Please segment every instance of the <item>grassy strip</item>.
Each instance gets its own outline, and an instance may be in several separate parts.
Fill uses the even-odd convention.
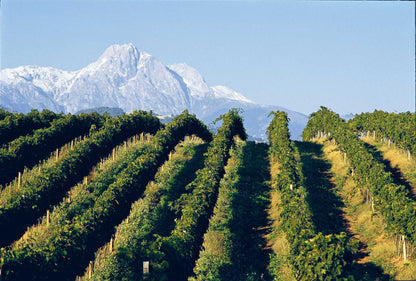
[[[132,280],[137,280],[141,274],[141,262],[147,260],[149,253],[153,250],[150,246],[156,240],[158,236],[167,236],[174,227],[174,220],[177,216],[175,212],[175,203],[183,193],[187,192],[185,186],[195,177],[195,173],[203,164],[203,154],[206,150],[207,146],[199,141],[187,141],[177,146],[169,161],[160,167],[154,181],[150,182],[144,193],[144,197],[133,204],[129,216],[117,227],[117,231],[113,239],[97,252],[94,262],[87,269],[83,280],[91,276],[90,280],[122,280],[123,277]]]
[[[27,247],[38,247],[35,245],[47,245],[53,235],[59,232],[59,229],[72,222],[74,218],[82,214],[87,209],[93,206],[95,201],[94,199],[104,192],[109,185],[115,181],[116,175],[126,168],[127,166],[144,152],[149,142],[144,140],[139,140],[135,137],[115,148],[109,156],[101,161],[81,183],[79,183],[70,190],[67,195],[60,204],[56,205],[50,213],[49,217],[43,216],[39,223],[29,228],[21,238],[11,245],[11,249],[16,250]]]
[[[349,259],[349,252],[355,247],[350,242],[349,237],[343,232],[336,234],[330,233],[325,235],[317,230],[311,208],[307,201],[308,193],[303,184],[302,174],[301,173],[294,155],[295,151],[289,139],[289,132],[287,126],[288,122],[286,113],[277,111],[268,129],[270,148],[270,158],[272,162],[271,167],[277,167],[277,174],[272,174],[272,186],[280,191],[280,226],[284,232],[287,240],[291,246],[291,251],[290,260],[293,266],[295,276],[297,280],[330,280],[332,279],[341,280],[348,277],[348,273],[345,269]],[[271,274],[277,278],[277,275],[280,270],[279,266],[281,263],[279,254],[272,257],[271,264]],[[323,228],[318,224],[319,230]]]
[[[373,212],[380,212],[384,219],[389,232],[400,235],[404,242],[403,251],[403,257],[405,261],[411,251],[408,246],[416,244],[416,219],[416,202],[409,192],[404,186],[395,184],[392,175],[385,171],[385,166],[377,161],[357,136],[338,115],[324,107],[317,112],[313,113],[303,134],[303,139],[310,139],[317,135],[331,135],[331,139],[335,140],[349,162],[356,182],[366,196],[366,200],[370,202]],[[320,133],[324,130],[324,134]]]
[[[401,113],[390,113],[379,110],[376,110],[372,113],[361,113],[348,121],[348,125],[357,132],[359,132],[363,135],[371,136],[375,139],[387,140],[389,144],[392,143],[396,143],[401,148],[406,150],[410,160],[411,154],[416,154],[416,113],[407,112]]]
[[[38,161],[48,156],[51,152],[77,137],[88,134],[92,125],[96,128],[101,127],[104,122],[104,118],[95,113],[91,114],[70,115],[57,119],[52,122],[50,127],[35,130],[33,134],[19,137],[8,144],[8,146],[0,149],[0,184],[5,184],[14,178],[25,167],[31,167],[39,162]]]
[[[361,247],[358,261],[356,267],[357,275],[361,276],[361,280],[374,280],[378,277],[380,281],[392,279],[387,274],[398,280],[410,280],[416,278],[416,260],[405,262],[396,254],[400,251],[400,244],[395,241],[394,237],[388,236],[384,230],[385,226],[382,217],[372,212],[371,205],[367,203],[365,197],[351,175],[350,169],[342,153],[335,144],[326,141],[324,144],[324,151],[325,155],[332,163],[331,171],[334,175],[336,182],[339,187],[339,193],[345,203],[344,208],[350,231],[354,237],[360,241]]]
[[[116,179],[94,200],[94,205],[85,210],[52,234],[48,245],[39,245],[33,248],[27,247],[14,251],[4,252],[3,257],[4,280],[73,280],[76,275],[80,275],[85,266],[84,262],[92,259],[92,254],[109,239],[114,232],[114,228],[129,212],[131,203],[138,199],[142,193],[148,181],[152,179],[158,168],[165,160],[170,152],[178,142],[182,140],[186,134],[197,134],[209,141],[211,136],[207,128],[193,116],[185,113],[177,117],[163,129],[158,131],[142,154],[117,175]]]
[[[225,174],[220,183],[218,199],[214,209],[214,213],[210,220],[208,230],[204,236],[204,242],[194,270],[194,276],[188,280],[269,280],[270,278],[267,273],[268,255],[264,250],[265,242],[261,231],[267,223],[265,210],[268,203],[269,186],[265,183],[268,177],[267,145],[243,142],[239,141],[234,149],[230,151],[231,156],[225,169]]]
[[[27,179],[19,190],[14,191],[11,195],[5,191],[0,193],[0,197],[7,196],[7,201],[0,200],[4,202],[0,207],[0,228],[9,230],[0,232],[0,246],[5,246],[22,235],[27,226],[34,224],[37,218],[61,200],[70,187],[74,185],[85,176],[89,174],[90,169],[103,157],[110,153],[113,148],[123,140],[141,131],[148,131],[153,133],[159,129],[160,123],[158,119],[146,113],[136,113],[138,114],[125,115],[121,118],[113,119],[108,120],[101,130],[95,133],[90,137],[74,145],[73,149],[56,162],[50,167],[46,167],[35,177]]]
[[[270,205],[268,210],[268,214],[270,222],[270,230],[268,236],[267,234],[268,245],[272,251],[270,255],[269,273],[272,277],[274,281],[296,281],[295,274],[296,272],[291,260],[291,246],[286,238],[286,236],[283,228],[280,214],[282,210],[281,205],[282,204],[280,191],[276,188],[272,188],[270,192]],[[277,175],[277,163],[271,166],[271,175]]]
[[[215,136],[208,149],[204,163],[204,168],[198,170],[196,177],[187,187],[191,192],[182,196],[179,200],[181,212],[174,228],[170,235],[157,240],[152,247],[152,254],[149,258],[154,269],[147,278],[150,280],[184,280],[191,275],[194,264],[197,258],[204,234],[208,225],[208,220],[212,213],[217,197],[219,183],[224,173],[224,167],[229,156],[229,151],[234,141],[234,136],[239,136],[246,139],[246,134],[243,125],[242,119],[234,109],[232,111],[222,116],[223,123]]]
[[[87,138],[87,136],[82,136],[84,137],[79,137],[66,144],[60,148],[51,153],[47,159],[46,158],[36,165],[31,169],[25,168],[22,173],[19,173],[17,177],[3,188],[1,191],[0,202],[0,207],[13,199],[14,194],[18,194],[22,195],[24,191],[23,191],[28,182],[32,181],[37,177],[44,171],[54,166],[56,162],[61,161],[66,154],[73,149],[74,145],[78,144],[78,143]]]
[[[409,159],[407,153],[402,149],[394,145],[389,145],[384,142],[379,141],[375,141],[374,139],[369,137],[361,138],[361,140],[368,144],[368,148],[372,151],[374,156],[382,162],[386,166],[388,171],[395,177],[395,183],[403,185],[409,190],[414,199],[416,195],[416,162],[413,158]]]

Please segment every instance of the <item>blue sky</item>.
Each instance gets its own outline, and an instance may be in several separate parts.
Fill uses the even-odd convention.
[[[96,60],[106,48],[112,44],[133,43],[136,47],[153,55],[166,64],[185,62],[194,67],[202,74],[209,85],[225,85],[238,91],[257,103],[278,105],[307,114],[317,110],[321,104],[341,113],[356,113],[380,109],[392,112],[413,111],[415,106],[415,2],[335,1],[204,1],[69,1],[1,0],[1,68],[10,68],[25,65],[51,66],[67,70],[77,70]]]

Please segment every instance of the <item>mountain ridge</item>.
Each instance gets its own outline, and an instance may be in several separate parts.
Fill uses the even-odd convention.
[[[122,45],[113,45],[107,48],[97,60],[76,71],[68,71],[50,67],[32,66],[22,66],[11,69],[0,70],[0,106],[20,112],[28,112],[33,108],[40,109],[48,109],[58,112],[73,113],[87,109],[105,107],[117,107],[127,112],[135,110],[151,110],[161,115],[176,115],[187,109],[205,122],[211,122],[219,116],[234,107],[243,109],[247,124],[257,120],[252,126],[246,126],[248,133],[255,137],[265,139],[265,131],[270,119],[266,116],[273,110],[282,110],[287,112],[291,121],[290,126],[293,138],[298,138],[307,122],[307,117],[300,113],[278,106],[270,106],[260,105],[248,99],[241,94],[225,86],[209,86],[198,71],[185,63],[174,64],[166,66],[156,58],[145,52],[138,50],[132,43]]]

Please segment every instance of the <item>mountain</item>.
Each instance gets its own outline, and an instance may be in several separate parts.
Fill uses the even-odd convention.
[[[350,120],[350,119],[354,118],[355,114],[350,113],[344,114],[340,115],[340,117],[346,121]]]
[[[126,113],[135,110],[150,110],[161,115],[178,115],[185,109],[197,114],[196,116],[208,124],[231,108],[243,108],[246,128],[249,134],[256,138],[265,138],[265,131],[271,119],[268,115],[272,110],[283,110],[287,112],[290,119],[289,127],[292,133],[292,138],[297,138],[301,133],[307,122],[307,117],[300,113],[277,106],[268,106],[256,104],[239,93],[225,86],[209,86],[197,70],[183,63],[166,66],[154,57],[147,53],[139,50],[132,44],[110,46],[96,61],[77,71],[68,71],[56,69],[51,67],[23,66],[12,69],[5,69],[0,71],[0,106],[19,112],[28,112],[33,108],[40,109],[49,109],[56,112],[75,113],[82,110],[107,107],[123,109]]]
[[[290,120],[289,127],[293,139],[300,139],[303,130],[309,118],[303,114],[290,110],[280,106],[266,105],[259,105],[248,99],[239,93],[225,86],[217,86],[209,87],[199,72],[193,68],[183,63],[168,66],[171,70],[175,72],[181,77],[188,88],[192,97],[192,111],[196,113],[198,117],[208,123],[214,121],[218,116],[227,112],[231,108],[239,108],[243,109],[243,114],[245,126],[249,135],[257,139],[266,139],[266,129],[272,119],[269,115],[271,111],[281,110],[287,112]]]
[[[75,114],[79,114],[86,113],[88,114],[93,112],[97,112],[98,114],[102,114],[106,113],[113,117],[120,116],[121,116],[125,113],[121,108],[105,107],[99,107],[97,108],[85,109],[77,111]]]

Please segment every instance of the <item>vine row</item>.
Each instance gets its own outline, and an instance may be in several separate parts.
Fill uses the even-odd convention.
[[[307,192],[303,184],[302,175],[299,167],[294,155],[295,151],[289,137],[287,113],[278,111],[273,113],[274,117],[267,130],[270,146],[270,151],[271,167],[278,172],[272,174],[272,187],[278,190],[280,197],[280,227],[284,232],[288,242],[291,246],[291,251],[289,259],[293,267],[294,273],[297,280],[341,280],[349,278],[346,268],[349,256],[349,252],[354,250],[355,246],[345,232],[334,234],[325,235],[320,232],[317,232],[313,223],[311,210],[306,200]],[[279,266],[276,255],[272,256],[271,264],[275,266]],[[271,274],[276,277],[278,269],[271,267]],[[279,232],[278,228],[274,231]]]
[[[10,251],[3,252],[3,269],[5,273],[5,280],[73,280],[87,266],[82,262],[87,262],[92,259],[92,254],[109,239],[113,233],[114,229],[129,212],[131,203],[138,199],[142,193],[148,181],[152,179],[157,169],[165,160],[170,152],[179,141],[183,139],[186,134],[196,134],[208,141],[212,138],[208,128],[193,116],[186,112],[177,117],[163,129],[159,130],[139,156],[133,161],[129,163],[125,169],[119,172],[113,182],[108,185],[100,195],[95,197],[92,205],[82,210],[70,220],[65,220],[65,224],[54,231],[45,246],[35,243],[29,246]]]
[[[234,142],[234,136],[238,136],[242,139],[246,139],[246,135],[242,120],[237,111],[233,110],[228,113],[220,117],[223,123],[217,132],[207,151],[203,169],[197,170],[196,177],[187,187],[191,192],[185,194],[179,199],[180,203],[180,212],[174,228],[168,236],[164,237],[159,237],[151,247],[154,251],[147,257],[153,269],[146,278],[150,280],[184,280],[192,274],[192,270],[198,255],[204,234],[208,226],[208,220],[212,213],[217,197],[219,183],[224,173],[224,167],[229,156],[229,151]]]
[[[90,280],[119,280],[126,278],[133,280],[140,279],[142,264],[154,250],[152,246],[157,237],[169,235],[174,226],[174,220],[177,216],[178,200],[183,193],[187,193],[186,185],[194,179],[196,170],[200,169],[203,164],[203,154],[207,148],[207,144],[201,144],[201,141],[187,141],[177,146],[169,161],[160,167],[154,181],[150,182],[146,188],[144,196],[133,204],[129,215],[118,227],[115,235],[106,246],[97,253],[94,262],[87,268],[85,279],[90,276]]]
[[[220,183],[219,192],[213,215],[210,219],[208,230],[204,236],[204,242],[194,269],[194,275],[187,280],[268,280],[271,278],[267,275],[268,255],[265,249],[264,228],[267,224],[266,209],[269,201],[268,197],[269,187],[266,181],[268,177],[267,145],[248,142],[238,141],[235,146],[230,152],[231,156],[225,169],[225,174]]]
[[[404,112],[406,113],[390,113],[379,110],[376,110],[372,113],[364,113],[357,115],[352,119],[348,123],[352,129],[359,133],[372,132],[374,138],[391,141],[397,144],[401,148],[407,151],[409,156],[416,153],[416,113]]]
[[[50,126],[52,121],[63,117],[63,114],[57,114],[49,110],[43,110],[40,114],[38,110],[33,110],[28,113],[29,114],[17,113],[6,116],[4,119],[0,120],[0,146],[5,144],[20,136],[30,134],[37,129],[48,127]]]
[[[385,172],[384,165],[375,160],[371,153],[367,150],[364,144],[342,119],[335,113],[322,106],[321,109],[313,114],[306,127],[303,134],[303,139],[310,139],[317,136],[318,132],[323,132],[331,138],[336,141],[340,150],[345,153],[346,157],[349,161],[354,179],[361,188],[363,194],[367,194],[368,201],[371,205],[374,212],[379,212],[383,217],[388,231],[394,234],[400,235],[404,241],[403,254],[403,259],[407,259],[407,250],[406,241],[410,242],[411,245],[416,246],[416,202],[413,200],[408,191],[404,186],[395,184],[393,178],[390,173]]]
[[[0,149],[0,184],[4,184],[10,181],[17,176],[18,172],[23,170],[24,166],[30,168],[49,155],[53,151],[76,137],[88,134],[92,126],[96,129],[101,127],[105,120],[95,112],[91,114],[71,115],[67,115],[52,122],[50,127],[39,129],[28,135],[19,137]]]
[[[146,131],[154,133],[159,129],[161,125],[158,119],[150,114],[144,112],[140,112],[114,119],[108,119],[102,129],[94,133],[89,137],[75,145],[71,151],[70,151],[52,165],[44,167],[35,177],[28,178],[21,183],[21,187],[10,194],[5,188],[0,194],[0,198],[5,197],[9,200],[0,200],[4,202],[0,207],[0,228],[9,230],[0,232],[0,246],[4,246],[16,239],[22,234],[27,226],[35,223],[36,219],[46,211],[61,200],[70,187],[76,183],[89,173],[90,169],[98,162],[100,158],[104,157],[118,144],[123,140],[141,131]]]

